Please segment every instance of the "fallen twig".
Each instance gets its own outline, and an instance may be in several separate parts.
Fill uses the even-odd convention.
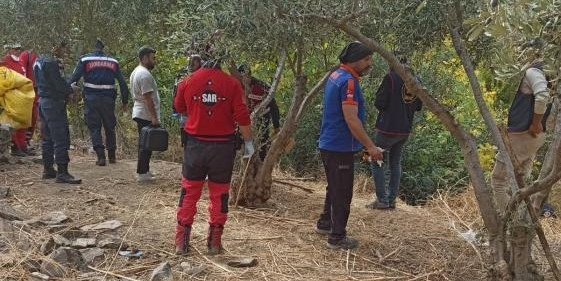
[[[237,193],[235,202],[234,207],[236,208],[238,205],[241,194],[244,190],[243,188],[244,186],[245,180],[247,175],[247,171],[250,165],[252,158],[253,155],[248,158],[247,161],[247,163],[243,173],[241,181],[238,189],[238,193]]]
[[[309,188],[303,187],[299,185],[297,185],[292,183],[279,180],[276,180],[276,179],[272,181],[278,183],[285,185],[286,185],[300,189],[308,193],[313,193],[313,190]]]
[[[213,261],[206,256],[202,254],[202,253],[198,248],[193,245],[191,245],[193,249],[195,249],[200,256],[201,256],[206,260],[215,266],[224,271],[230,273],[232,273],[232,271],[217,263]]]
[[[418,280],[423,278],[428,277],[435,274],[439,274],[444,270],[439,270],[435,271],[421,275],[415,277],[411,279],[406,280],[408,281],[413,281]]]
[[[410,273],[394,268],[384,265],[378,262],[376,262],[360,256],[354,253],[352,253],[350,254],[361,259],[368,262],[386,269],[403,274],[408,276],[409,277],[414,277],[414,275]]]
[[[128,277],[122,275],[107,271],[95,268],[96,267],[90,266],[88,265],[87,267],[92,270],[102,273],[106,275],[108,275],[116,277],[127,280],[132,281],[140,281],[140,280]]]
[[[313,177],[306,177],[296,178],[292,177],[289,177],[285,178],[273,178],[273,180],[282,180],[299,181],[312,181],[316,179]]]
[[[293,219],[281,217],[277,217],[268,215],[264,215],[250,214],[246,212],[239,212],[239,213],[244,215],[250,217],[261,219],[267,218],[271,219],[275,219],[277,220],[291,222],[301,224],[307,224],[309,223]]]
[[[253,237],[239,238],[235,238],[223,239],[221,240],[230,241],[237,241],[254,240],[269,240],[280,239],[284,237],[282,236],[274,236],[272,237]]]

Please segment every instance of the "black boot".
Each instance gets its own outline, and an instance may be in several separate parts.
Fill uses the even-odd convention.
[[[108,155],[109,163],[112,164],[116,163],[116,156],[114,148],[113,150],[108,150]]]
[[[14,145],[12,145],[11,148],[11,155],[17,157],[24,157],[28,155],[25,152]]]
[[[97,158],[96,165],[101,166],[105,166],[106,164],[105,154],[105,150],[103,148],[100,148],[96,149]]]
[[[79,184],[83,181],[80,179],[76,179],[71,175],[68,172],[68,164],[57,164],[58,170],[55,182],[60,183],[77,184]]]
[[[214,255],[221,254],[224,250],[222,246],[221,239],[223,231],[223,226],[221,225],[210,225],[208,231],[207,243],[208,253],[210,255]]]
[[[177,225],[176,228],[176,236],[175,240],[176,250],[176,255],[184,255],[188,254],[191,231],[191,226],[185,226]]]
[[[42,176],[42,179],[53,179],[57,177],[57,172],[53,167],[52,165],[45,165],[44,168]]]

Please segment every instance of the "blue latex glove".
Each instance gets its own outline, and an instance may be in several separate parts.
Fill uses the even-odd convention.
[[[246,159],[251,157],[255,152],[255,150],[254,145],[252,140],[246,140],[244,143],[244,152],[242,157]]]
[[[179,122],[182,128],[183,127],[184,127],[187,120],[187,116],[183,114],[182,113],[179,119]]]

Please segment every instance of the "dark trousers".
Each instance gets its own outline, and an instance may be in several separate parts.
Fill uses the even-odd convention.
[[[182,173],[183,177],[189,180],[204,180],[208,175],[208,180],[217,183],[229,183],[231,179],[233,169],[236,150],[233,141],[218,142],[204,141],[199,140],[191,136],[188,136],[186,145],[184,149],[184,156],[183,169]]]
[[[107,150],[116,150],[116,135],[115,131],[116,123],[116,119],[114,111],[115,109],[115,98],[104,96],[86,95],[85,98],[85,108],[84,113],[87,126],[89,130],[92,143],[94,150],[107,148]],[[101,132],[102,126],[105,133],[105,146],[104,146]]]
[[[320,150],[327,180],[326,194],[323,213],[319,216],[318,227],[327,229],[331,229],[329,237],[329,241],[336,241],[346,237],[346,227],[350,211],[350,206],[353,194],[354,164],[354,152],[333,152],[324,150]]]
[[[141,147],[140,138],[142,128],[151,125],[151,121],[146,120],[138,118],[134,118],[133,120],[137,122],[138,133],[139,135],[138,151],[137,172],[139,174],[144,174],[148,172],[150,168],[149,166],[152,153],[152,151],[142,149]]]
[[[47,167],[51,166],[55,163],[58,165],[65,165],[69,163],[69,156],[68,151],[70,147],[70,143],[69,128],[66,109],[66,101],[41,97],[39,103],[39,113],[41,121],[42,141],[42,152],[43,164]]]

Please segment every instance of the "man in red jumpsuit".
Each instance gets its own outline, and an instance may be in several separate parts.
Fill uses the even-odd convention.
[[[7,52],[4,58],[4,66],[21,74],[27,77],[25,69],[20,59],[20,55],[22,52],[22,47],[20,43],[9,43],[3,46],[7,51]],[[34,153],[28,151],[26,141],[26,135],[27,129],[19,129],[13,131],[12,136],[12,147],[11,152],[13,156],[23,157]]]
[[[184,129],[187,135],[187,141],[184,147],[184,159],[182,175],[182,188],[177,211],[176,244],[176,253],[182,255],[187,253],[190,239],[191,229],[196,211],[196,204],[200,198],[205,180],[208,175],[208,183],[210,203],[209,208],[210,216],[207,243],[209,254],[217,254],[222,252],[221,238],[227,217],[229,196],[229,188],[236,150],[234,133],[237,124],[245,142],[244,157],[250,157],[254,152],[250,126],[250,117],[243,99],[243,92],[241,84],[238,80],[222,71],[219,59],[206,61],[204,66],[188,77],[174,99],[174,105],[177,112],[188,116]]]

